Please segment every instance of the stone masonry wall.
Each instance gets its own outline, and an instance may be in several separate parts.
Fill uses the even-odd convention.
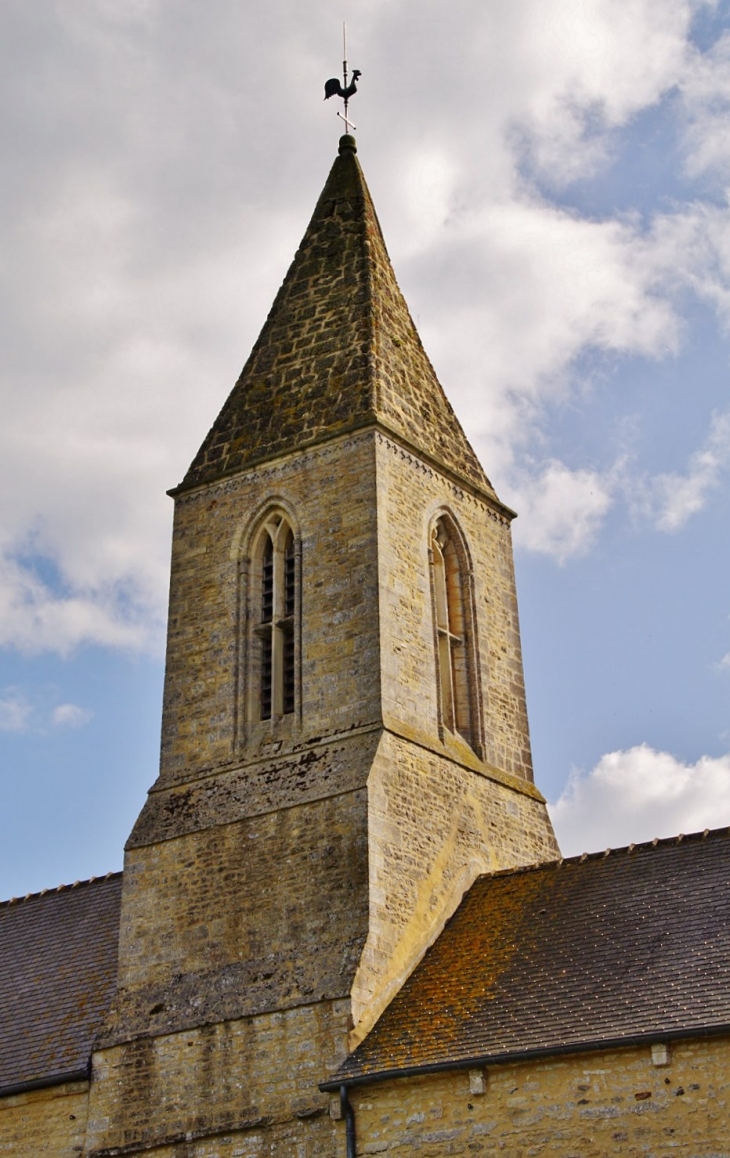
[[[352,1090],[351,1100],[356,1109],[359,1155],[385,1154],[390,1158],[469,1158],[497,1154],[504,1158],[605,1158],[609,1155],[649,1158],[727,1158],[730,1153],[730,1039],[708,1038],[671,1044],[668,1066],[654,1066],[649,1045],[602,1053],[588,1053],[489,1068],[484,1094],[472,1093],[468,1071],[418,1077]]]
[[[367,734],[379,724],[379,646],[374,450],[372,432],[297,455],[179,498],[174,534],[161,772],[128,844],[122,904],[118,1001],[103,1039],[106,1045],[139,1033],[150,1034],[348,993],[367,930],[367,808],[364,788],[377,738]],[[301,711],[276,722],[246,723],[245,606],[245,560],[257,519],[274,501],[285,509],[301,545]]]
[[[533,781],[509,521],[496,506],[471,494],[391,440],[379,434],[377,443],[379,556],[381,620],[381,656],[384,712],[388,725],[407,734],[420,733],[427,743],[444,752],[438,731],[436,667],[428,547],[428,530],[440,509],[453,513],[466,539],[472,562],[481,705],[484,762],[508,774]],[[449,748],[460,759],[463,746],[458,741]]]
[[[159,1034],[186,1027],[348,994],[367,931],[368,893],[366,791],[361,790],[227,824],[127,852],[120,940],[119,988],[114,1011],[102,1041],[107,1044],[135,1034]]]
[[[383,715],[386,728],[368,783],[370,907],[368,938],[353,989],[354,1045],[361,1039],[440,930],[477,874],[553,858],[560,854],[542,796],[533,787],[509,522],[494,506],[467,493],[387,437],[378,434],[378,524]],[[458,737],[438,730],[438,695],[428,549],[429,527],[442,509],[455,516],[466,539],[472,563],[483,726],[483,759]]]
[[[316,1088],[324,1073],[331,1073],[344,1058],[349,1002],[324,1002],[160,1037],[142,1039],[95,1054],[86,1156],[90,1158],[140,1152],[181,1156],[236,1155],[276,1158],[333,1158],[342,1153],[341,1126],[329,1117],[330,1098]]]
[[[427,947],[479,871],[542,859],[558,853],[541,796],[533,790],[508,520],[492,504],[472,496],[381,434],[371,430],[179,498],[175,531],[162,770],[128,845],[120,950],[120,996],[107,1043],[128,1034],[166,1032],[205,1018],[232,1018],[318,996],[344,995],[370,922],[370,937],[354,991],[356,1018],[370,1005],[370,1018]],[[258,512],[279,500],[300,534],[302,549],[301,718],[242,727],[245,669],[241,570]],[[447,506],[464,531],[473,566],[485,760],[457,737],[439,734],[428,546],[429,523]],[[386,727],[411,743],[383,742],[371,779],[369,815],[353,803],[368,780],[382,711]],[[395,796],[407,805],[390,815]],[[321,937],[316,963],[309,949]]]
[[[367,939],[353,992],[355,1013],[368,1026],[425,950],[478,872],[555,856],[556,848],[541,796],[532,784],[508,524],[499,508],[465,493],[374,429],[179,496],[175,523],[161,773],[128,844],[125,866],[118,998],[95,1057],[91,1153],[124,1152],[119,1147],[178,1146],[178,1138],[254,1128],[293,1143],[289,1123],[300,1113],[288,1085],[291,1058],[271,1026],[296,1035],[298,1011],[338,1004],[343,1024],[350,1011],[348,996]],[[247,710],[247,622],[246,566],[253,529],[272,501],[284,508],[301,545],[301,710],[274,723],[256,721]],[[474,570],[486,758],[438,732],[427,532],[435,511],[445,504],[455,514],[469,544]],[[320,1032],[296,1039],[317,1081],[331,1072],[332,1050]],[[300,1109],[330,1138],[334,1126],[317,1110]],[[253,1043],[254,1025],[266,1027],[266,1047]],[[311,1154],[329,1153],[321,1137]],[[345,1050],[344,1028],[336,1049]]]
[[[373,433],[328,444],[177,498],[174,528],[160,784],[186,783],[199,773],[236,764],[379,720],[376,516]],[[289,514],[301,539],[302,598],[301,625],[302,703],[296,717],[246,728],[246,592],[241,573],[247,535],[258,512],[278,499]],[[251,602],[258,608],[258,592],[251,592]]]
[[[451,916],[463,894],[479,873],[556,858],[559,853],[540,794],[516,790],[400,737],[386,734],[381,742],[368,784],[370,904],[368,938],[353,989],[353,1016],[357,1027],[350,1044],[360,1040]]]
[[[0,1155],[18,1158],[77,1158],[83,1151],[87,1120],[89,1095],[87,1082],[66,1084],[6,1097],[0,1099]]]
[[[127,843],[128,850],[213,827],[344,794],[365,786],[368,774],[380,737],[380,728],[374,725],[335,739],[329,738],[294,745],[282,754],[250,760],[244,764],[196,778],[187,784],[156,788],[150,795]]]

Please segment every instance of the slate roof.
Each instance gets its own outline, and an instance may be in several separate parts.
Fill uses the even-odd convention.
[[[339,152],[302,241],[248,361],[178,491],[209,482],[257,463],[377,423],[491,497],[495,495],[436,377],[397,284],[378,220],[357,158],[354,137],[342,137]]]
[[[419,1067],[434,1068],[539,1053],[552,1053],[642,1038],[730,1030],[730,830],[724,829],[479,877],[440,936],[365,1039],[324,1088]]]
[[[82,1076],[90,1060],[92,1042],[111,1001],[116,981],[122,874],[117,873],[0,904],[0,1094],[10,1093],[14,1087],[27,1083],[49,1084],[65,1076]]]

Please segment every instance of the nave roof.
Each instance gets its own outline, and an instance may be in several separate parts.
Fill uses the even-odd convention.
[[[481,876],[475,881],[446,927],[364,1040],[325,1087],[417,1069],[435,1069],[611,1046],[634,1042],[730,1031],[730,829],[721,829]]]

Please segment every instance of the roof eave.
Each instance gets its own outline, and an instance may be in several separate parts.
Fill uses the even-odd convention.
[[[591,1039],[496,1053],[476,1054],[469,1057],[381,1070],[365,1074],[340,1075],[319,1083],[318,1088],[324,1092],[336,1092],[343,1086],[350,1088],[403,1078],[468,1069],[474,1069],[579,1053],[600,1052],[674,1040],[719,1036],[730,1034],[730,1022],[691,1026],[668,1030],[659,1028],[632,1035]]]
[[[46,1088],[62,1085],[89,1081],[91,1069],[90,1059],[84,1067],[47,1076],[14,1083],[0,1087],[0,1098],[13,1096]]]
[[[380,418],[369,417],[365,421],[351,425],[326,437],[302,443],[296,450],[289,450],[276,457],[287,458],[300,453],[307,453],[315,448],[368,429],[379,430],[461,487],[483,500],[498,513],[510,522],[517,517],[517,512],[502,502],[493,490],[478,484],[473,480],[437,460],[426,451],[391,427]],[[209,479],[188,481],[184,479],[166,492],[172,498],[204,490],[260,467],[262,463],[277,461],[267,455],[250,458],[246,464],[220,473]]]

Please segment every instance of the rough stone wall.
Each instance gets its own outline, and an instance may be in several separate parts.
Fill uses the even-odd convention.
[[[421,736],[429,745],[463,759],[465,745],[439,736],[434,635],[428,552],[428,530],[438,511],[445,508],[454,515],[464,535],[471,556],[480,676],[475,694],[477,711],[481,709],[484,763],[504,772],[532,782],[532,771],[509,522],[498,506],[461,488],[394,441],[379,434],[377,441],[379,547],[383,705],[386,721],[392,728]]]
[[[89,1091],[88,1082],[66,1084],[7,1097],[0,1099],[0,1155],[11,1155],[15,1158],[39,1158],[44,1155],[54,1158],[77,1158],[83,1151],[88,1111]]]
[[[329,1117],[330,1097],[317,1089],[324,1068],[330,1073],[344,1058],[348,1002],[325,1002],[154,1038],[145,1038],[95,1054],[86,1154],[87,1158],[109,1158],[113,1155],[139,1152],[190,1157],[226,1154],[283,1158],[334,1158],[342,1153],[341,1126]]]
[[[363,789],[330,799],[279,810],[228,825],[219,825],[127,853],[120,944],[119,985],[115,1008],[102,1041],[106,1043],[137,1034],[159,1034],[186,1027],[348,994],[367,931],[367,889],[366,797]]]
[[[508,519],[491,503],[466,492],[381,433],[371,430],[180,497],[174,535],[170,625],[161,774],[128,844],[120,951],[120,997],[107,1042],[137,1032],[167,1032],[205,1015],[208,1019],[237,1017],[314,996],[342,997],[354,974],[369,908],[370,936],[354,989],[355,1017],[366,1027],[442,926],[477,873],[554,856],[557,850],[542,800],[533,788]],[[246,726],[245,578],[240,575],[252,524],[271,498],[282,502],[299,532],[302,547],[301,718]],[[484,759],[438,726],[434,636],[428,555],[428,526],[442,507],[453,512],[466,538],[472,565]],[[411,743],[384,740],[374,766],[380,709],[386,728]],[[371,768],[369,816],[358,797]],[[321,939],[316,964],[308,946]]]
[[[386,1154],[392,1158],[440,1158],[497,1154],[512,1158],[604,1158],[608,1155],[634,1155],[649,1158],[726,1158],[730,1153],[730,1038],[671,1043],[669,1066],[654,1066],[649,1045],[618,1051],[574,1055],[526,1063],[491,1067],[486,1075],[485,1094],[472,1093],[468,1071],[418,1077],[352,1090],[351,1099],[356,1111],[359,1155]]]
[[[315,1084],[344,1058],[350,987],[367,931],[368,902],[366,782],[380,731],[379,644],[374,443],[372,432],[310,451],[180,497],[175,526],[161,772],[127,846],[121,920],[119,986],[116,1002],[94,1056],[93,1107],[89,1152],[157,1145],[178,1146],[182,1137],[253,1128],[274,1141],[261,1153],[325,1154],[335,1128]],[[246,719],[246,559],[252,526],[273,500],[287,512],[301,545],[301,711],[278,722],[254,722]]]
[[[366,732],[379,722],[377,568],[373,434],[288,459],[179,499],[175,523],[161,774],[128,844],[122,906],[118,1000],[105,1042],[138,1033],[165,1033],[180,1027],[347,993],[367,930],[367,814],[364,790],[376,740]],[[245,695],[245,624],[241,609],[241,564],[253,520],[273,497],[289,510],[301,541],[302,594],[301,621],[302,712],[294,717],[237,731],[236,714]]]
[[[364,789],[376,740],[367,734],[379,721],[376,516],[372,433],[295,456],[179,499],[174,536],[161,772],[128,844],[121,919],[119,998],[105,1041],[120,1040],[125,1034],[166,1032],[204,1020],[230,1018],[299,1001],[347,994],[367,928],[367,816]],[[301,542],[301,712],[278,721],[241,725],[246,693],[245,559],[252,525],[272,500],[286,508]]]
[[[347,793],[364,786],[381,731],[376,724],[337,738],[326,737],[290,745],[290,750],[198,777],[186,784],[158,788],[151,794],[127,844],[127,851],[210,828]]]
[[[559,854],[543,801],[536,792],[521,791],[392,734],[385,734],[373,764],[368,787],[369,872],[370,876],[368,936],[353,989],[353,1017],[357,1026],[350,1045],[359,1042],[443,927],[477,874],[554,858]]]
[[[369,777],[369,934],[353,989],[354,1046],[362,1038],[441,929],[478,873],[554,858],[560,854],[542,796],[533,787],[509,522],[494,506],[467,493],[387,437],[377,435],[382,714],[387,728]],[[467,543],[472,566],[479,675],[475,694],[482,714],[483,759],[458,737],[438,729],[438,694],[428,550],[429,525],[443,508],[455,515]]]
[[[344,1129],[342,1123],[330,1120],[323,1109],[301,1118],[294,1115],[281,1122],[262,1122],[233,1131],[228,1129],[203,1137],[190,1136],[170,1144],[145,1146],[142,1152],[155,1158],[229,1158],[282,1158],[344,1158],[345,1150]],[[97,1158],[117,1158],[140,1151],[115,1149],[97,1152]]]
[[[179,496],[175,521],[161,773],[128,843],[123,892],[118,996],[94,1061],[91,1153],[146,1146],[178,1146],[178,1138],[257,1130],[284,1153],[326,1154],[334,1125],[319,1109],[297,1107],[287,1051],[272,1027],[278,1026],[306,1056],[315,1082],[333,1070],[333,1049],[301,1014],[339,1002],[341,1034],[334,1052],[343,1056],[351,986],[367,939],[353,994],[355,1015],[366,1029],[433,939],[477,873],[554,856],[556,849],[542,799],[532,784],[508,525],[498,506],[467,494],[373,429]],[[301,710],[274,723],[252,720],[247,710],[247,559],[253,527],[272,501],[287,511],[301,546]],[[468,541],[473,560],[486,761],[456,738],[439,736],[427,540],[429,522],[441,504],[452,509]]]
[[[372,434],[365,434],[284,458],[275,463],[178,497],[174,527],[160,778],[158,786],[187,782],[197,775],[300,745],[305,741],[341,732],[379,720],[376,517]],[[265,723],[246,729],[245,577],[241,573],[247,534],[257,513],[277,498],[290,513],[301,540],[302,590],[301,654],[303,699],[296,720],[286,716],[277,724]]]

